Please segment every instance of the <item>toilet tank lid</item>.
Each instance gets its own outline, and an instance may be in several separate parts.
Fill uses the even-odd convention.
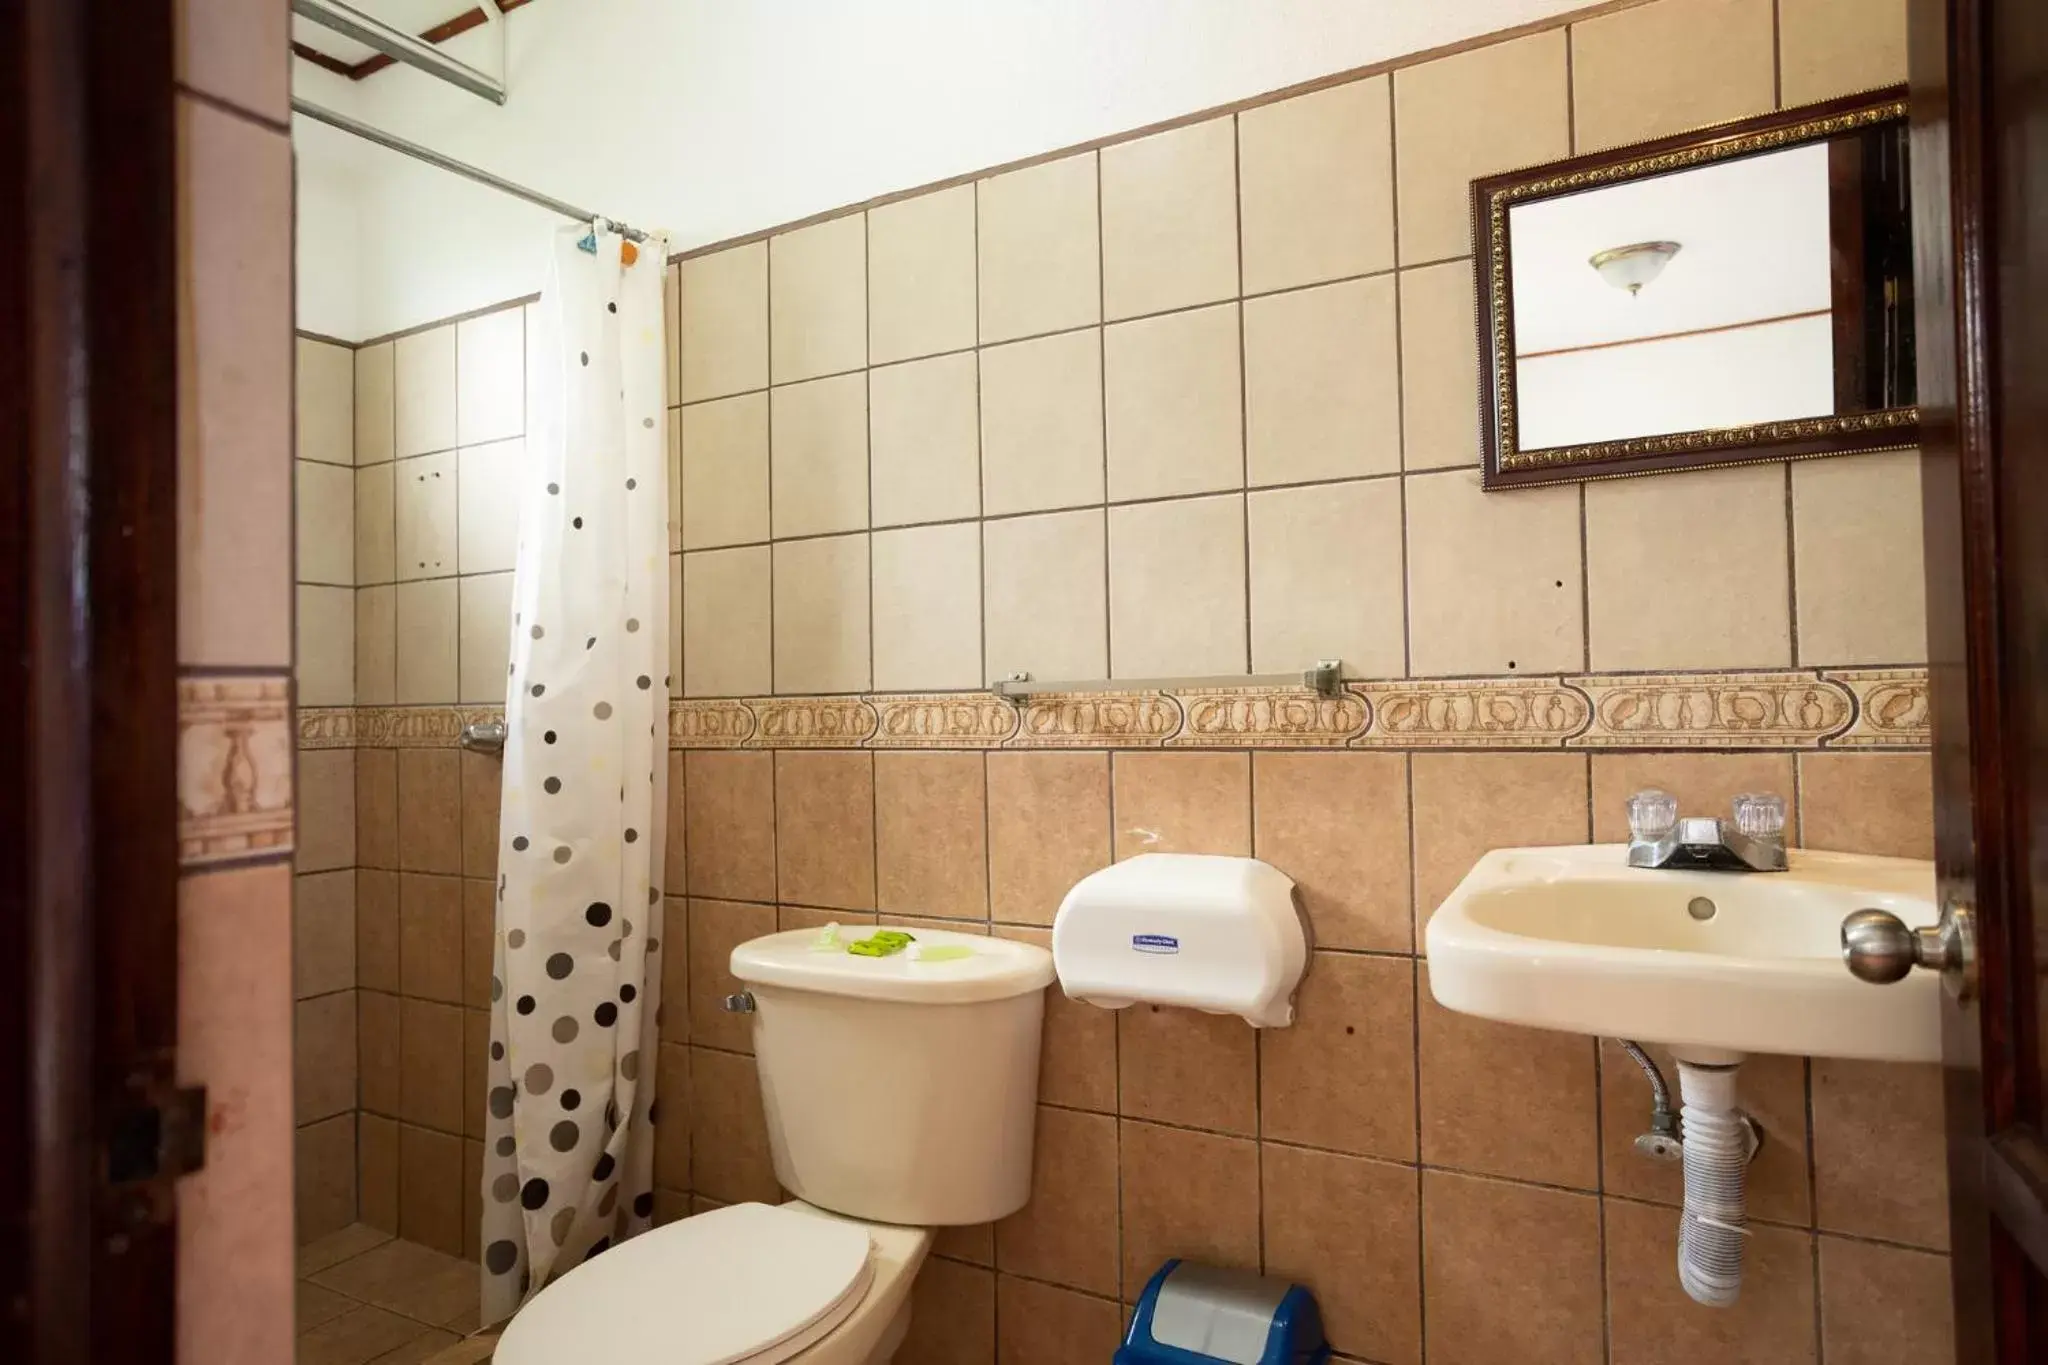
[[[910,1003],[955,1004],[1005,999],[1041,990],[1055,979],[1051,953],[1036,945],[974,934],[922,928],[903,928],[913,939],[903,951],[883,956],[864,956],[848,952],[846,944],[892,926],[843,925],[836,945],[826,942],[821,930],[791,930],[743,942],[731,950],[730,971],[739,981],[841,996]]]

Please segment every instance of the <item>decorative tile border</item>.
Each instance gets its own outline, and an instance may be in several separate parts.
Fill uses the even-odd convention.
[[[266,855],[286,855],[293,848],[294,750],[291,728],[291,680],[287,674],[187,677],[178,683],[178,735],[179,853],[181,866],[194,866]]]
[[[1709,750],[1924,749],[1930,744],[1926,669],[1903,668],[1355,681],[1337,698],[1267,686],[1038,694],[1019,706],[986,692],[677,700],[670,709],[671,748],[1272,748]],[[302,710],[297,727],[300,747],[452,747],[467,722],[502,719],[502,709],[475,705]]]

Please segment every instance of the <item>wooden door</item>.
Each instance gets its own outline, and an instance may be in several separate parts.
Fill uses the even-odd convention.
[[[2044,1141],[2042,1019],[2048,1007],[2048,8],[2038,0],[1912,0],[1910,14],[1916,273],[1926,516],[1938,878],[1952,951],[1944,1006],[1953,1278],[1960,1363],[2048,1361],[2048,1141]],[[1899,1169],[1896,1180],[1927,1179],[1930,1173]]]

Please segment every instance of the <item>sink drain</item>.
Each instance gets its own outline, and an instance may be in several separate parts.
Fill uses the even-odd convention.
[[[1698,922],[1712,919],[1717,913],[1716,904],[1708,897],[1693,897],[1689,902],[1687,908],[1689,915]]]

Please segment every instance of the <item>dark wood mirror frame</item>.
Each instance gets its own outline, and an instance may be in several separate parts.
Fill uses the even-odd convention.
[[[1525,450],[1517,442],[1514,312],[1510,272],[1509,210],[1511,206],[1810,143],[1850,132],[1908,121],[1904,87],[1895,87],[1767,114],[1478,179],[1471,186],[1483,487],[1493,490],[1686,469],[1913,447],[1918,443],[1918,408],[1902,407]]]

